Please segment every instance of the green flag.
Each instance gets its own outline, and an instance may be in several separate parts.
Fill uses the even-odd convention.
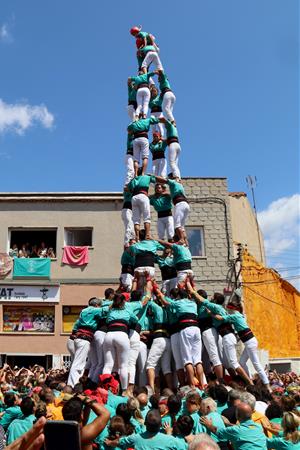
[[[14,263],[13,278],[50,278],[50,266],[51,262],[50,258],[20,258],[14,257]]]

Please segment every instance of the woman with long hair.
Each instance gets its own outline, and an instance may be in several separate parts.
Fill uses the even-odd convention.
[[[267,448],[277,450],[286,450],[284,449],[293,450],[300,450],[300,433],[299,429],[300,423],[300,419],[299,415],[293,412],[286,412],[283,416],[282,423],[281,423],[283,431],[283,436],[279,437],[267,438]]]

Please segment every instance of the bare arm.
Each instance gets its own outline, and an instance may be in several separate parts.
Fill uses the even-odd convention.
[[[162,240],[158,239],[157,241],[162,245],[168,248],[172,248],[173,244],[169,242]]]
[[[82,444],[87,444],[92,442],[97,436],[97,435],[101,433],[109,421],[110,415],[109,411],[102,405],[96,402],[90,402],[86,404],[88,405],[98,417],[91,423],[83,427],[81,435]]]

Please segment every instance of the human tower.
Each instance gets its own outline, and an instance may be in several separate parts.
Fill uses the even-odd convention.
[[[210,302],[205,291],[194,289],[192,259],[185,230],[185,225],[190,209],[181,180],[179,157],[181,150],[174,113],[175,96],[161,62],[158,47],[153,36],[134,26],[130,31],[136,40],[138,65],[138,75],[128,78],[128,113],[132,122],[128,125],[126,171],[122,217],[124,224],[124,249],[121,259],[120,285],[117,290],[109,288],[105,290],[105,299],[91,298],[88,307],[82,310],[68,341],[68,347],[73,360],[68,381],[71,386],[76,385],[85,369],[93,383],[113,372],[118,372],[123,395],[132,395],[134,385],[143,386],[148,385],[154,390],[159,373],[163,375],[167,387],[173,390],[185,385],[204,387],[203,357],[206,358],[206,375],[213,371],[219,380],[223,379],[225,367],[232,376],[238,374],[247,383],[252,383],[246,364],[249,357],[264,384],[268,386],[268,379],[259,361],[257,351],[258,344],[243,315],[240,300],[237,296],[225,307],[224,296],[216,292]],[[157,241],[151,237],[151,219],[150,204],[157,213]],[[237,357],[235,331],[246,346],[239,362]],[[160,288],[155,280],[155,263],[160,267],[162,282]],[[152,169],[149,175],[148,165],[150,151],[152,155]],[[155,193],[149,197],[150,183],[155,184]],[[169,174],[167,170],[166,150],[168,154]],[[153,137],[150,145],[148,138],[151,131]]]
[[[140,229],[143,222],[145,238],[150,239],[150,204],[154,207],[158,215],[157,228],[158,239],[177,240],[186,245],[188,244],[184,226],[188,216],[190,208],[181,183],[181,175],[179,165],[179,156],[181,152],[176,121],[173,112],[176,99],[168,78],[161,63],[158,47],[153,36],[146,32],[141,31],[141,27],[133,27],[130,31],[136,40],[138,68],[138,76],[128,77],[128,112],[131,122],[128,126],[126,161],[126,170],[122,216],[125,229],[124,243],[126,247],[133,241],[140,241]],[[155,194],[149,198],[149,188],[151,183],[155,183]],[[148,169],[150,152],[152,156],[152,170]],[[168,151],[169,175],[167,169],[166,150]],[[152,131],[152,141],[149,145],[149,135]],[[166,193],[169,186],[170,194]]]

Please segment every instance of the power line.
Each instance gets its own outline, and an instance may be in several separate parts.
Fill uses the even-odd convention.
[[[287,310],[292,314],[296,316],[297,318],[299,317],[295,311],[289,308],[282,304],[275,302],[274,300],[267,297],[258,292],[254,289],[249,287],[250,286],[245,286],[245,287],[259,296],[270,302]],[[244,282],[243,285],[244,287]]]

